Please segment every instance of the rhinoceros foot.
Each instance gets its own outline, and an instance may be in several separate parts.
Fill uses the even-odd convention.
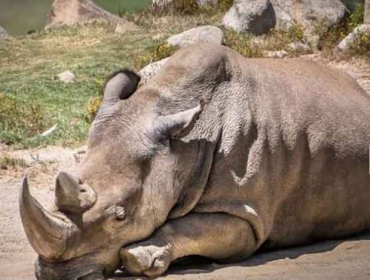
[[[156,277],[162,274],[166,271],[170,264],[172,260],[172,248],[171,244],[162,241],[154,240],[149,239],[149,240],[143,242],[137,243],[127,247],[121,249],[120,254],[122,259],[122,263],[127,272],[133,275],[144,275],[150,277]]]

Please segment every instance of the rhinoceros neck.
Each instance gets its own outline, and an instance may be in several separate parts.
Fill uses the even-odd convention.
[[[165,155],[157,157],[151,165],[151,173],[144,182],[142,200],[140,204],[141,210],[140,216],[152,222],[154,229],[159,227],[169,219],[177,218],[185,215],[193,209],[201,197],[207,183],[212,165],[214,151],[218,141],[208,141],[200,139],[194,139],[192,140],[180,140],[172,141],[170,150]]]

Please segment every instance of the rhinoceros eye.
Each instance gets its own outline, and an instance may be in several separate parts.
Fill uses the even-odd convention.
[[[114,206],[110,206],[107,210],[106,208],[106,215],[112,217],[116,218],[115,219],[120,221],[125,220],[126,216],[126,213],[124,207],[117,205],[112,205]]]
[[[121,206],[116,206],[115,213],[117,221],[118,220],[124,220],[126,217],[125,209]]]

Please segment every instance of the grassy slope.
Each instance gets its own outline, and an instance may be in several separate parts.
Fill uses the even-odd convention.
[[[23,139],[17,146],[35,146],[48,143],[66,145],[77,145],[84,141],[88,130],[88,124],[84,119],[86,102],[93,96],[97,96],[104,77],[110,72],[118,68],[129,67],[133,56],[156,43],[146,32],[131,34],[120,36],[114,33],[112,27],[96,25],[90,27],[72,28],[27,36],[20,36],[16,38],[10,38],[0,44],[0,93],[5,93],[25,102],[35,104],[40,104],[50,120],[50,126],[57,123],[59,128],[53,136],[46,139],[37,138]],[[57,74],[68,69],[75,73],[78,82],[71,84],[63,84],[54,78]]]
[[[105,76],[118,68],[137,66],[139,61],[144,57],[144,62],[140,67],[161,55],[150,50],[163,43],[169,35],[197,26],[211,24],[220,25],[221,19],[224,13],[219,11],[201,13],[193,15],[169,16],[158,17],[147,11],[128,15],[128,19],[133,21],[141,27],[141,31],[132,34],[118,35],[113,32],[114,26],[95,25],[68,28],[8,38],[0,42],[0,95],[13,96],[16,100],[30,104],[40,104],[48,119],[45,129],[57,123],[58,129],[52,135],[46,138],[36,137],[26,137],[27,133],[23,130],[18,135],[18,140],[14,142],[16,147],[31,147],[49,144],[68,146],[74,146],[81,145],[86,140],[89,124],[86,120],[86,105],[89,99],[98,95]],[[261,57],[264,50],[279,50],[286,49],[291,42],[302,41],[302,28],[296,25],[292,29],[285,31],[273,31],[265,39],[262,45],[253,43],[255,38],[246,35],[238,34],[225,30],[225,44],[247,57]],[[323,52],[332,55],[334,48],[343,34],[343,30],[334,28],[329,34],[323,33],[324,43]],[[64,84],[55,79],[56,74],[69,69],[77,75],[77,81],[72,84]],[[370,38],[367,38],[362,51],[369,60]],[[1,111],[2,107],[0,103],[0,130],[2,126]],[[4,142],[2,131],[0,132],[0,142]],[[27,118],[27,124],[33,122]],[[290,53],[294,56],[300,53]]]

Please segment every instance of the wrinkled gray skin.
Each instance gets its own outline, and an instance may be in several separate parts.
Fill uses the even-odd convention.
[[[113,75],[105,87],[104,102],[91,128],[87,156],[74,176],[64,173],[58,175],[56,189],[56,203],[58,211],[53,213],[46,211],[29,195],[26,179],[22,187],[20,205],[23,223],[31,244],[40,256],[36,264],[36,274],[39,279],[100,279],[112,273],[122,265],[132,274],[154,276],[164,273],[173,260],[187,255],[200,255],[227,262],[244,259],[261,247],[273,248],[297,245],[318,240],[345,236],[370,228],[370,182],[368,166],[368,149],[370,142],[370,98],[352,78],[340,72],[306,61],[295,59],[278,60],[264,59],[247,59],[224,47],[211,44],[198,44],[180,50],[167,62],[158,75],[135,92],[138,80],[133,73],[123,72]]]

